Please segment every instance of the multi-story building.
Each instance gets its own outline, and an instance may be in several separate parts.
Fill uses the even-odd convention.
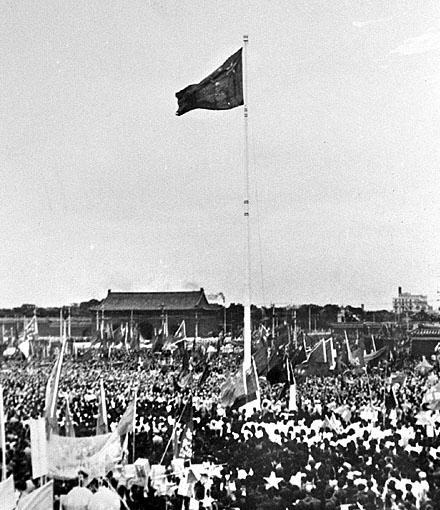
[[[432,307],[428,303],[428,299],[426,295],[414,294],[407,292],[402,292],[402,288],[398,286],[398,296],[393,299],[393,309],[396,314],[407,314],[417,313],[423,311],[427,312],[432,311]]]

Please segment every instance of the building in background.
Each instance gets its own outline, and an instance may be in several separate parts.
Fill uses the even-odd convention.
[[[218,304],[209,303],[203,288],[197,291],[159,292],[113,292],[109,289],[107,297],[99,305],[92,307],[92,311],[97,314],[97,320],[112,324],[113,330],[121,323],[128,322],[136,327],[144,339],[151,339],[162,332],[167,336],[172,335],[177,331],[181,323],[185,321],[186,336],[191,337],[205,337],[217,334],[223,327],[223,314],[224,307]]]
[[[398,315],[405,314],[412,314],[420,312],[428,312],[432,311],[432,307],[428,303],[428,299],[427,295],[416,294],[412,294],[408,292],[402,292],[402,288],[398,286],[398,296],[393,299],[393,308],[394,312]]]

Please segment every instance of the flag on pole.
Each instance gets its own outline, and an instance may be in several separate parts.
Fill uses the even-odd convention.
[[[254,401],[258,399],[258,380],[254,363],[252,363],[250,367],[245,372],[243,369],[243,365],[241,365],[237,372],[228,378],[223,384],[220,389],[220,401],[223,407],[232,407],[237,408]]]
[[[136,411],[135,409],[136,405],[134,398],[127,407],[119,422],[117,429],[120,436],[125,436],[128,432],[133,432],[134,428],[134,424]]]
[[[296,381],[293,373],[291,369],[290,361],[288,359],[287,364],[287,371],[289,386],[289,393],[288,410],[291,411],[296,411],[298,410],[297,401],[297,392]]]
[[[193,84],[176,93],[176,97],[178,102],[178,108],[176,115],[180,116],[194,109],[222,110],[226,110],[234,108],[244,104],[243,92],[242,51],[241,47],[237,52],[227,59],[223,64],[207,77],[197,84]]]
[[[66,343],[65,339],[63,339],[60,351],[47,382],[45,397],[45,408],[44,413],[48,427],[48,431],[57,432],[58,426],[56,412],[59,382],[60,378],[64,354]]]
[[[100,379],[100,388],[98,404],[98,412],[96,432],[97,435],[104,434],[108,433],[108,420],[106,404],[106,399],[104,385],[102,377]]]

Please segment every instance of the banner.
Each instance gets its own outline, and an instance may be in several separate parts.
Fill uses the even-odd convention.
[[[15,494],[15,490],[13,476],[11,475],[5,480],[0,483],[0,508],[3,510],[15,510],[17,497]]]
[[[37,419],[30,419],[31,456],[32,466],[32,477],[35,479],[48,474],[47,442],[45,418],[39,418]]]
[[[57,479],[73,479],[77,477],[80,470],[86,472],[90,479],[97,477],[104,476],[113,469],[115,465],[122,457],[122,452],[119,435],[117,432],[89,437],[65,437],[54,434],[51,435],[48,443],[49,475]]]
[[[17,510],[47,510],[53,507],[53,479],[47,483],[34,491],[22,497],[19,501],[17,506]]]

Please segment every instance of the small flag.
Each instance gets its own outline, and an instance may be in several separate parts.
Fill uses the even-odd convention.
[[[180,116],[194,109],[222,110],[226,110],[234,108],[244,104],[243,95],[242,54],[241,47],[237,52],[230,57],[217,69],[207,77],[197,84],[193,84],[176,93],[176,97],[178,101],[178,109],[176,115]]]

